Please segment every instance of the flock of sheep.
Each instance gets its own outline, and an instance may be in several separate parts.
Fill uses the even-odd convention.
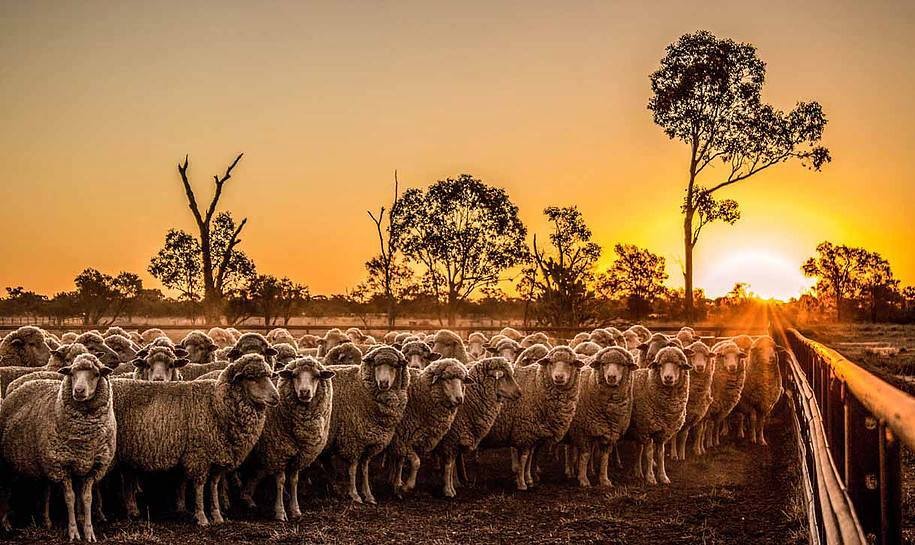
[[[562,344],[541,332],[525,336],[510,327],[491,337],[473,332],[466,340],[446,329],[430,335],[390,332],[379,342],[355,328],[296,338],[283,328],[262,334],[221,328],[192,332],[176,343],[158,329],[130,333],[121,328],[58,336],[29,325],[5,335],[0,345],[0,516],[7,527],[11,507],[24,509],[13,485],[24,478],[46,482],[42,519],[50,527],[51,484],[61,485],[66,506],[69,538],[95,541],[92,519],[105,516],[98,488],[118,489],[128,516],[137,517],[142,475],[173,470],[184,475],[174,493],[176,510],[185,511],[188,484],[194,488],[194,515],[199,525],[223,522],[222,507],[234,496],[252,508],[258,483],[269,476],[275,486],[275,519],[300,516],[298,485],[301,472],[334,476],[334,460],[344,462],[351,501],[374,503],[372,472],[381,472],[400,497],[415,488],[420,465],[428,459],[440,470],[444,496],[453,497],[465,475],[464,460],[478,449],[509,447],[517,489],[533,487],[540,472],[536,454],[550,452],[565,459],[565,475],[588,487],[593,479],[609,487],[608,464],[621,464],[617,441],[632,440],[639,446],[634,473],[649,483],[670,483],[665,467],[666,451],[676,461],[717,446],[731,421],[743,437],[747,422],[750,441],[764,443],[766,419],[782,392],[778,363],[780,349],[770,337],[737,336],[708,346],[688,326],[669,336],[636,325],[625,331],[610,327],[579,334]]]

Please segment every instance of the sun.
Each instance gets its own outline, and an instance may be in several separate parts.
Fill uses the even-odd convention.
[[[799,265],[771,251],[753,249],[740,251],[728,255],[709,265],[704,279],[696,284],[705,287],[708,295],[714,297],[722,296],[734,287],[734,283],[741,282],[749,284],[749,291],[764,299],[775,299],[785,301],[793,297],[797,297],[812,286],[813,280],[802,275]]]

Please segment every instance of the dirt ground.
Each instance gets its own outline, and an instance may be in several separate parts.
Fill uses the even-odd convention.
[[[183,542],[224,545],[230,543],[287,544],[443,544],[564,543],[587,544],[806,544],[806,517],[798,496],[798,467],[795,446],[784,416],[771,423],[769,448],[740,444],[727,444],[700,460],[667,464],[673,485],[651,487],[633,482],[619,471],[615,472],[613,489],[581,489],[562,478],[560,464],[548,457],[543,458],[544,482],[529,492],[514,491],[506,451],[489,451],[468,468],[477,481],[472,488],[462,488],[454,501],[440,497],[434,476],[426,476],[414,496],[398,501],[377,485],[379,506],[353,505],[341,496],[322,496],[304,501],[302,519],[283,524],[266,520],[268,513],[250,514],[229,510],[231,522],[201,530],[186,520],[98,523],[95,534],[107,544],[169,544]],[[64,530],[59,526],[49,531],[32,527],[19,529],[9,542],[47,545],[64,542]]]

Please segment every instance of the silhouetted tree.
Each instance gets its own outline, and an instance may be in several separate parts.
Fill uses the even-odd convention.
[[[397,223],[392,221],[393,210],[397,207],[399,195],[399,181],[395,170],[394,177],[394,190],[389,212],[386,219],[386,208],[382,206],[377,215],[370,211],[367,212],[376,227],[379,243],[379,254],[373,257],[365,264],[368,274],[368,279],[355,289],[370,298],[377,294],[384,297],[388,327],[395,327],[398,306],[406,292],[410,290],[413,271],[400,262],[398,255],[400,238]]]
[[[7,297],[2,301],[3,313],[9,316],[20,316],[24,315],[33,318],[42,315],[48,300],[47,296],[39,294],[35,292],[27,290],[21,286],[18,287],[6,287]]]
[[[549,238],[552,247],[549,251],[540,247],[534,234],[532,264],[524,269],[524,275],[518,289],[519,293],[528,294],[539,322],[552,327],[572,327],[593,325],[598,317],[599,303],[592,286],[594,279],[594,267],[601,254],[601,246],[591,241],[592,234],[576,206],[566,207],[548,207],[543,211],[553,228]]]
[[[398,234],[402,250],[406,256],[426,268],[433,293],[447,304],[449,324],[454,324],[457,307],[479,288],[498,284],[502,271],[526,261],[527,252],[524,242],[527,230],[518,216],[518,209],[503,189],[492,187],[469,175],[463,174],[456,179],[447,179],[436,182],[425,191],[418,189],[408,189],[397,202],[391,219]]]
[[[308,299],[308,288],[287,278],[279,279],[272,275],[257,275],[250,283],[246,291],[247,297],[263,317],[265,326],[276,325],[276,321],[282,317],[285,325],[287,325],[294,314],[304,312],[304,307]]]
[[[865,269],[868,258],[868,253],[865,249],[851,247],[844,245],[835,245],[827,241],[819,244],[816,249],[816,255],[810,258],[803,264],[802,269],[804,274],[817,280],[815,288],[820,297],[827,296],[832,298],[836,306],[836,317],[838,321],[842,321],[844,317],[843,309],[846,300],[854,295],[859,286],[861,275]]]
[[[128,306],[134,304],[142,289],[142,282],[137,274],[125,272],[121,272],[115,277],[102,273],[96,269],[88,268],[81,272],[74,280],[76,288],[74,293],[75,303],[83,319],[84,324],[99,324],[104,316],[110,316],[109,321],[105,324],[111,324],[121,315]]]
[[[191,301],[200,301],[205,299],[205,278],[203,274],[202,245],[196,237],[182,230],[172,229],[167,232],[164,245],[151,260],[148,269],[149,273],[161,282],[165,288],[180,292],[181,298]],[[253,262],[243,251],[236,249],[232,242],[237,240],[237,233],[240,229],[229,212],[220,212],[211,224],[209,247],[212,261],[221,263],[217,278],[216,285],[221,296],[232,290],[244,287],[255,275],[256,268]]]
[[[885,307],[895,298],[899,296],[898,290],[900,281],[895,279],[889,262],[876,252],[867,252],[863,259],[862,268],[857,284],[859,296],[866,306],[872,324],[878,321],[880,310]]]
[[[628,244],[616,244],[614,248],[616,258],[601,281],[602,289],[613,296],[626,298],[629,311],[636,319],[640,319],[648,314],[655,299],[665,294],[667,290],[664,284],[668,278],[665,259],[647,250]]]
[[[177,168],[184,188],[189,207],[197,225],[199,236],[204,309],[208,319],[214,322],[219,322],[225,290],[226,277],[231,269],[231,261],[234,249],[240,242],[239,236],[247,222],[246,218],[241,221],[231,232],[220,233],[214,226],[215,213],[225,185],[243,155],[239,154],[227,168],[222,176],[214,176],[214,192],[208,207],[202,212],[199,206],[187,175],[189,166],[187,155],[183,164],[179,164]],[[223,240],[219,239],[221,233]]]
[[[687,183],[682,206],[685,261],[684,271],[687,319],[691,321],[693,316],[693,251],[704,226],[715,221],[734,223],[740,217],[737,203],[732,200],[719,200],[716,195],[720,190],[745,180],[777,164],[796,158],[817,171],[831,159],[828,150],[818,145],[827,121],[818,102],[799,102],[791,112],[783,112],[761,101],[761,93],[765,78],[765,63],[758,58],[755,46],[718,38],[705,30],[681,36],[676,42],[668,46],[660,68],[650,76],[653,95],[648,104],[656,122],[671,139],[678,139],[689,145],[690,155]],[[703,183],[699,176],[710,166],[708,182]],[[722,169],[713,168],[717,162]]]

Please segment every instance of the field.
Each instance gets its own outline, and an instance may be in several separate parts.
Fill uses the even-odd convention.
[[[580,489],[561,477],[561,467],[555,460],[544,458],[544,482],[532,491],[518,492],[513,489],[506,451],[488,451],[468,468],[477,481],[474,487],[461,489],[456,500],[441,498],[434,477],[425,477],[416,495],[399,501],[379,487],[379,506],[354,506],[340,494],[322,496],[303,502],[304,518],[284,524],[265,521],[268,513],[255,514],[228,511],[233,522],[200,530],[188,521],[98,523],[95,528],[99,539],[110,544],[169,544],[184,541],[206,544],[247,543],[270,544],[371,544],[544,543],[674,544],[806,544],[806,517],[798,495],[799,470],[793,438],[782,413],[770,426],[770,448],[729,444],[697,461],[668,463],[672,486],[642,486],[617,470],[612,477],[616,486],[609,489]],[[50,531],[32,527],[19,530],[13,542],[46,545],[64,542],[64,531],[59,526]]]

